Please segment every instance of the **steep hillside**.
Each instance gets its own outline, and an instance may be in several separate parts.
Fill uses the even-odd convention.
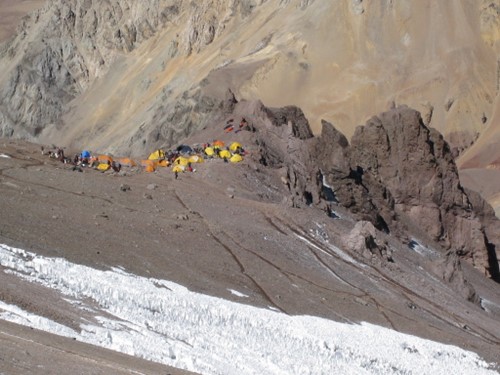
[[[170,168],[160,168],[154,173],[146,173],[139,167],[101,173],[91,168],[76,169],[40,153],[39,146],[11,140],[0,141],[0,243],[28,249],[42,256],[55,257],[102,270],[113,269],[149,278],[166,280],[177,282],[191,290],[294,315],[311,315],[351,323],[365,321],[472,350],[490,361],[498,361],[500,300],[498,284],[498,223],[486,202],[461,187],[449,146],[436,131],[425,126],[418,112],[402,106],[378,115],[357,130],[351,143],[330,124],[324,122],[321,136],[314,136],[302,111],[296,107],[270,108],[257,101],[238,101],[230,98],[222,103],[221,122],[239,122],[242,117],[252,120],[241,131],[228,133],[216,122],[182,140],[189,145],[217,138],[228,143],[234,139],[242,143],[247,151],[241,164],[225,163],[221,158],[208,158],[191,173],[181,173],[176,179]],[[12,271],[0,273],[0,299],[80,332],[84,323],[102,325],[99,302],[87,295],[92,310],[60,297],[57,292],[24,282],[12,269],[13,263],[7,258],[2,265]],[[158,328],[140,316],[141,326],[156,334]],[[200,347],[180,334],[183,347]],[[149,305],[148,312],[158,315],[158,310]],[[167,341],[170,346],[175,338],[170,333]],[[128,295],[112,289],[114,295]],[[204,306],[204,316],[212,315]],[[203,358],[208,361],[213,352]]]
[[[340,2],[302,1],[206,0],[197,2],[157,0],[145,4],[132,1],[69,1],[53,0],[23,23],[17,37],[3,47],[0,106],[0,134],[117,151],[138,153],[156,146],[168,145],[213,121],[210,114],[230,88],[238,99],[259,99],[271,106],[299,105],[311,122],[313,131],[319,132],[321,118],[331,122],[350,138],[356,126],[393,103],[409,105],[421,111],[425,121],[441,131],[458,151],[470,145],[490,121],[497,89],[497,54],[498,24],[494,15],[499,2],[462,0],[454,2],[414,1],[350,1]]]

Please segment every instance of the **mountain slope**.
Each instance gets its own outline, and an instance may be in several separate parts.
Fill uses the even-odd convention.
[[[240,115],[253,119],[254,130],[228,134],[219,126],[213,125],[184,140],[189,144],[216,137],[227,141],[239,140],[250,153],[241,164],[224,163],[220,158],[196,166],[197,172],[181,174],[177,180],[169,169],[161,169],[150,175],[135,169],[127,169],[117,174],[86,169],[81,173],[40,153],[37,146],[6,140],[0,152],[11,157],[1,158],[0,205],[4,213],[0,218],[2,243],[30,249],[44,256],[65,258],[70,262],[104,270],[114,266],[137,275],[174,281],[194,291],[242,302],[230,289],[247,294],[246,303],[265,308],[271,307],[292,315],[313,315],[344,322],[365,321],[473,350],[488,360],[496,360],[500,335],[497,325],[500,302],[497,283],[485,277],[467,261],[467,254],[450,254],[443,245],[414,228],[403,230],[390,223],[390,233],[376,230],[367,217],[360,222],[355,206],[364,207],[363,200],[355,199],[353,208],[339,195],[337,204],[319,193],[324,187],[315,170],[308,168],[307,148],[318,149],[298,109],[269,109],[256,102],[238,102],[229,116],[238,122]],[[72,328],[90,319],[88,313],[80,312],[66,300],[58,302],[50,295],[33,303],[33,288],[7,274],[8,282],[1,283],[3,299]],[[367,171],[360,181],[372,195],[377,185],[376,176],[370,178]]]
[[[204,126],[211,108],[217,105],[222,90],[231,89],[239,99],[259,99],[272,106],[299,105],[311,121],[313,130],[319,131],[319,119],[330,121],[348,136],[354,133],[354,127],[393,102],[407,104],[423,112],[424,119],[443,133],[453,146],[463,149],[474,140],[491,117],[496,89],[495,29],[484,15],[488,4],[465,0],[438,4],[431,1],[370,2],[268,1],[207,1],[197,2],[157,0],[146,5],[128,1],[88,2],[76,1],[71,2],[51,1],[40,11],[33,14],[20,33],[5,49],[1,63],[8,67],[0,78],[2,89],[2,134],[34,138],[42,134],[42,139],[122,151],[130,147],[136,152],[141,151],[140,141],[150,148],[163,144],[172,144],[185,135]]]

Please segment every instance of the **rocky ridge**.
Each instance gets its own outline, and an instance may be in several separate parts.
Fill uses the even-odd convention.
[[[269,109],[262,106],[260,110],[265,125],[257,128],[257,143],[260,147],[260,163],[279,171],[282,181],[290,191],[289,204],[295,207],[318,206],[330,216],[337,205],[345,207],[360,223],[368,222],[371,227],[365,225],[346,239],[346,246],[369,258],[371,253],[386,261],[391,258],[385,246],[376,242],[374,230],[392,234],[411,247],[420,241],[442,249],[442,260],[436,263],[436,270],[443,279],[455,285],[467,299],[478,301],[473,289],[460,273],[460,260],[471,264],[484,275],[499,281],[497,246],[500,223],[493,215],[491,207],[477,194],[467,191],[461,186],[456,166],[449,146],[438,132],[425,126],[419,113],[405,106],[399,107],[374,117],[364,126],[358,127],[350,145],[345,137],[330,124],[324,121],[322,134],[316,138],[310,133],[307,121],[301,111],[294,107]]]

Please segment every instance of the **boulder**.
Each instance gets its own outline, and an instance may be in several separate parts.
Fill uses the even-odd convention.
[[[349,250],[361,255],[368,260],[380,260],[393,262],[392,256],[392,252],[386,242],[380,239],[375,228],[371,222],[365,221],[358,221],[349,234],[343,240],[344,246]]]

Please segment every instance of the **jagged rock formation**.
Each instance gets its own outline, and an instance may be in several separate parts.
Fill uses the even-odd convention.
[[[346,138],[329,123],[324,122],[321,136],[314,138],[309,135],[303,113],[295,108],[286,108],[281,110],[261,109],[263,116],[267,116],[267,125],[259,128],[258,137],[262,164],[281,169],[282,176],[291,193],[291,204],[298,206],[302,204],[315,204],[325,208],[338,204],[344,206],[359,220],[369,221],[379,230],[391,233],[407,241],[413,236],[423,237],[471,264],[484,274],[498,280],[498,261],[495,249],[499,224],[488,204],[476,194],[471,194],[471,199],[461,185],[449,146],[438,132],[425,126],[418,112],[403,106],[374,117],[364,126],[358,127],[349,146]],[[329,187],[333,196],[328,198],[324,191],[324,187]]]
[[[488,252],[483,225],[472,209],[472,204],[460,183],[457,170],[448,145],[436,130],[427,128],[423,123],[419,113],[403,106],[373,118],[363,127],[358,127],[351,141],[351,163],[363,169],[365,173],[371,176],[385,185],[394,199],[395,211],[406,216],[434,240],[439,242],[446,248],[452,248],[458,254],[486,274],[489,274]]]
[[[390,191],[370,174],[365,175],[363,169],[351,162],[351,149],[346,138],[328,122],[323,121],[323,130],[313,150],[313,155],[320,170],[320,174],[325,180],[327,185],[332,187],[336,200],[351,211],[358,220],[367,220],[373,223],[377,229],[388,232],[396,219],[394,211],[394,201]]]

